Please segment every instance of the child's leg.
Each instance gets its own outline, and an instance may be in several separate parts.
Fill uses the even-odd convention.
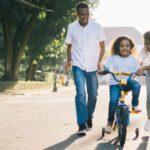
[[[134,80],[129,80],[127,85],[126,88],[127,91],[132,90],[132,107],[134,107],[138,106],[139,102],[139,98],[141,85],[136,81]]]
[[[113,123],[114,119],[115,111],[119,100],[120,94],[121,96],[120,92],[121,90],[119,85],[111,85],[110,88],[110,97],[109,108],[108,119],[108,123],[111,123],[109,124]]]

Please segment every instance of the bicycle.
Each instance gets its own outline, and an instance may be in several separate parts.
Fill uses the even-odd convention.
[[[100,75],[102,75],[111,74],[114,79],[119,83],[121,90],[121,96],[120,96],[118,104],[116,109],[115,116],[114,126],[114,130],[115,130],[117,125],[118,129],[118,141],[119,141],[121,146],[123,147],[125,143],[126,140],[127,126],[129,126],[130,122],[130,113],[135,113],[134,110],[130,111],[129,105],[125,104],[125,96],[126,96],[128,92],[125,91],[125,86],[127,85],[127,81],[131,79],[134,74],[137,75],[136,73],[123,73],[111,72],[107,70],[104,71],[100,72],[97,73]],[[128,79],[124,80],[121,80],[116,77],[117,76],[129,76]],[[136,128],[135,132],[136,136],[137,139],[139,135],[139,128]],[[105,128],[103,128],[102,131],[102,137],[106,136],[105,135]]]

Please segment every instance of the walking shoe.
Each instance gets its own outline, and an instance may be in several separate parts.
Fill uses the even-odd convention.
[[[92,118],[89,118],[87,121],[87,130],[88,130],[92,129],[92,125],[93,127],[92,122]]]
[[[85,136],[86,134],[86,126],[85,125],[81,125],[80,124],[79,129],[77,133],[78,136]]]
[[[106,128],[105,126],[105,131],[108,135],[109,134],[112,132],[112,123],[107,123]]]

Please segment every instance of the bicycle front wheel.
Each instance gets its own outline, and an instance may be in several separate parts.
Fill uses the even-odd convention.
[[[119,106],[121,107],[118,107],[119,114],[118,118],[119,116],[118,120],[119,118],[118,131],[118,136],[120,144],[123,148],[124,145],[126,140],[127,124],[127,108],[123,106]]]

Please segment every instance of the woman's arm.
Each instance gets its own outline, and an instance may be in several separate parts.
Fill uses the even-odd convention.
[[[137,70],[137,73],[141,76],[142,76],[145,70],[150,70],[150,65],[148,66],[144,66]]]
[[[146,66],[141,67],[144,69],[142,70],[150,70],[150,65]]]

